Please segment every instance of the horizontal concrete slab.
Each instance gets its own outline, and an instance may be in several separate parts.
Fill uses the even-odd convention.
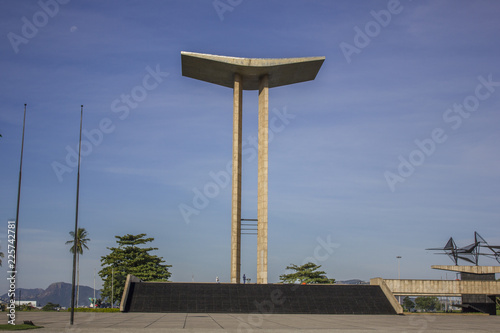
[[[466,294],[500,295],[500,281],[474,281],[452,280],[405,280],[385,279],[383,280],[394,295],[419,295],[452,296],[458,296]]]
[[[269,77],[269,88],[287,85],[307,81],[314,80],[326,57],[281,58],[272,59],[232,57],[181,51],[182,71],[182,75],[188,77],[231,88],[234,86],[234,74],[237,73],[243,77],[243,90],[259,90],[259,81],[262,76],[267,74]]]
[[[408,315],[402,316],[384,315],[293,315],[252,313],[242,315],[226,314],[152,313],[89,313],[79,312],[75,313],[75,326],[69,326],[69,313],[65,312],[20,311],[16,312],[16,323],[22,323],[25,319],[46,328],[34,330],[33,332],[65,333],[69,332],[90,333],[103,332],[114,333],[134,333],[143,332],[147,333],[168,332],[205,333],[209,332],[226,333],[240,332],[271,333],[297,332],[312,333],[334,333],[399,332],[451,333],[490,332],[497,332],[500,324],[500,316],[474,315]],[[0,323],[7,324],[7,316],[2,316]]]
[[[500,266],[470,266],[448,265],[432,265],[431,268],[434,269],[460,272],[478,274],[485,274],[500,273]]]

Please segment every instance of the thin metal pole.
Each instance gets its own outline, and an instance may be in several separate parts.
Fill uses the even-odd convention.
[[[17,274],[17,262],[19,261],[18,244],[18,226],[20,206],[21,185],[22,179],[22,174],[23,154],[24,146],[25,128],[26,112],[27,104],[24,104],[23,128],[22,135],[22,140],[21,151],[20,162],[19,175],[18,186],[17,205],[15,225],[15,237],[14,242],[15,256],[14,265],[12,270],[15,277]],[[11,297],[15,302],[15,296],[13,292]]]
[[[95,292],[96,276],[96,267],[94,270],[94,288],[93,293],[94,291],[93,300],[93,304],[94,304],[93,308],[95,309],[96,300],[95,297]]]
[[[114,269],[112,266],[112,290],[111,305],[113,309],[114,307]]]
[[[79,142],[78,168],[77,175],[76,205],[75,220],[74,242],[73,249],[74,249],[73,258],[72,284],[71,305],[70,325],[73,325],[74,321],[74,315],[75,293],[75,283],[77,251],[77,245],[78,223],[79,194],[80,173],[81,155],[81,147],[82,131],[83,109],[83,105],[81,105],[80,133]]]
[[[398,280],[400,280],[400,260],[402,257],[400,256],[395,257],[397,258],[398,264]],[[401,294],[399,297],[399,304],[401,304]]]
[[[398,281],[400,278],[400,259],[402,258],[401,256],[397,256],[398,262]]]

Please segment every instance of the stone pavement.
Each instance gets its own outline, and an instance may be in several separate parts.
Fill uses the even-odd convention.
[[[152,332],[215,332],[261,332],[346,332],[350,333],[365,332],[423,332],[427,333],[448,332],[500,332],[500,316],[450,314],[446,315],[421,315],[417,314],[405,315],[336,315],[264,314],[188,313],[75,313],[75,325],[69,326],[70,312],[16,312],[16,324],[22,324],[24,320],[31,320],[35,324],[45,327],[32,332],[93,332]],[[7,323],[6,317],[0,323]]]

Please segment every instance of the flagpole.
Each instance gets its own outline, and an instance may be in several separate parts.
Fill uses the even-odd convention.
[[[78,165],[77,178],[76,201],[75,224],[74,236],[73,255],[73,261],[72,282],[71,305],[70,325],[73,325],[74,321],[74,315],[75,293],[75,286],[76,270],[77,248],[78,221],[79,196],[80,171],[81,157],[81,151],[82,131],[83,109],[83,105],[81,105],[80,133],[79,142]]]
[[[15,258],[12,271],[13,271],[14,276],[17,275],[17,270],[16,268],[19,256],[18,249],[18,229],[19,223],[18,225],[20,206],[21,185],[22,179],[22,174],[23,154],[24,146],[25,128],[26,112],[27,104],[24,104],[23,128],[22,135],[21,155],[20,160],[19,176],[18,185],[17,205],[15,225],[14,246],[15,252]],[[11,298],[11,299],[15,300],[15,296],[13,292]]]
[[[95,290],[96,291],[95,287],[96,281],[96,267],[94,270],[94,291],[93,289],[94,294],[93,297],[94,295],[93,302],[93,307],[95,310],[96,299],[95,294],[96,294]]]

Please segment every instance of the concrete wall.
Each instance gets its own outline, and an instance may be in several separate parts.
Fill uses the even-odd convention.
[[[398,315],[399,314],[403,314],[403,309],[402,307],[396,299],[391,291],[385,282],[385,280],[381,278],[375,278],[370,280],[370,284],[373,285],[379,285],[387,298]]]
[[[500,295],[500,281],[489,281],[437,280],[398,280],[384,279],[384,281],[394,295],[417,295],[440,296],[459,296],[465,294],[475,294],[496,295]]]

